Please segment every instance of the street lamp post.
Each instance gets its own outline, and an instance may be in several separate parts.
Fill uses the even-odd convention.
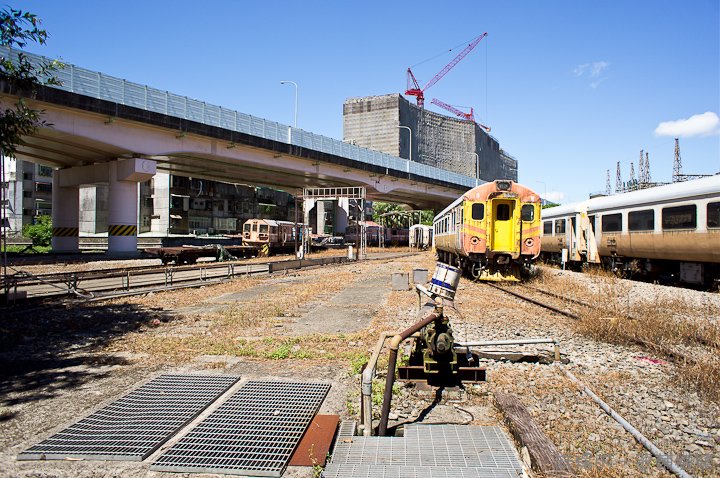
[[[479,185],[480,171],[480,164],[479,157],[478,153],[474,152],[469,152],[469,153],[474,155],[476,160],[476,176],[475,185],[477,186]]]
[[[402,125],[398,125],[398,128],[407,129],[409,133],[409,156],[407,166],[407,172],[409,172],[409,167],[410,163],[412,160],[412,130],[407,126]]]
[[[297,122],[298,100],[298,86],[296,82],[287,80],[284,80],[279,83],[284,84],[290,84],[294,85],[295,89],[295,93],[294,114],[294,127],[297,128]]]
[[[546,205],[547,203],[547,192],[546,183],[542,181],[537,180],[535,181],[543,185],[544,189],[543,197],[542,198],[545,202]]]

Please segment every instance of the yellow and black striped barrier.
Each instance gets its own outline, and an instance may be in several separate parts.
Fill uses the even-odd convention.
[[[261,252],[263,256],[269,256],[269,246],[268,244],[264,244],[261,248]]]
[[[137,232],[137,225],[109,225],[108,232],[109,236],[135,236]]]
[[[52,227],[52,237],[79,237],[79,228],[75,227]]]

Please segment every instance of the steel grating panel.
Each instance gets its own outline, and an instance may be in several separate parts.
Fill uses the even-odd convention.
[[[446,476],[437,474],[442,469],[479,469],[484,475],[466,475],[474,476],[515,476],[522,471],[522,465],[512,444],[500,427],[481,427],[450,425],[420,425],[407,425],[404,437],[355,437],[350,440],[338,440],[333,452],[332,462],[326,469],[326,476],[365,476],[365,473],[377,473],[366,476],[384,476],[387,471],[388,476],[411,476],[421,468],[434,476]],[[400,470],[405,474],[399,475],[392,475]],[[357,467],[357,474],[353,474],[352,467]],[[496,469],[497,475],[487,475]],[[345,475],[336,470],[344,470]]]
[[[326,467],[321,476],[325,478],[517,478],[523,476],[522,472],[513,469],[497,468],[454,468],[423,466],[379,465],[331,465]]]
[[[17,460],[33,460],[77,458],[95,460],[119,460],[142,461],[170,437],[194,418],[239,380],[240,376],[200,375],[161,375],[76,423],[23,452],[18,456]]]
[[[162,455],[150,466],[151,470],[181,472],[214,473],[260,476],[280,476],[310,422],[322,403],[330,388],[329,384],[270,381],[250,381],[245,384],[223,404]]]

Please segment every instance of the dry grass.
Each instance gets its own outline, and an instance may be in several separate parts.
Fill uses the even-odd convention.
[[[546,273],[537,282],[538,286],[546,290],[594,304],[598,307],[583,314],[583,320],[576,324],[576,330],[596,340],[610,343],[639,345],[666,359],[673,360],[676,365],[676,379],[682,386],[691,386],[710,399],[720,403],[720,321],[720,308],[709,303],[699,307],[685,299],[656,297],[653,301],[639,296],[633,292],[631,283],[603,274],[593,276],[591,289],[581,282],[551,273]]]

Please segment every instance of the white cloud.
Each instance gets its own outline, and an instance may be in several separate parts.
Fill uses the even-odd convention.
[[[704,112],[706,113],[693,115],[689,118],[672,121],[661,122],[657,127],[653,133],[657,136],[686,137],[720,134],[720,119],[716,113],[712,112]]]
[[[608,68],[610,64],[605,61],[598,61],[596,62],[583,64],[576,67],[572,72],[577,76],[582,76],[586,73],[588,73],[588,76],[592,78],[597,78],[601,75],[604,70]]]
[[[559,203],[565,198],[565,194],[563,192],[559,191],[550,191],[548,192],[543,192],[540,196],[547,201],[553,202],[555,203]]]

